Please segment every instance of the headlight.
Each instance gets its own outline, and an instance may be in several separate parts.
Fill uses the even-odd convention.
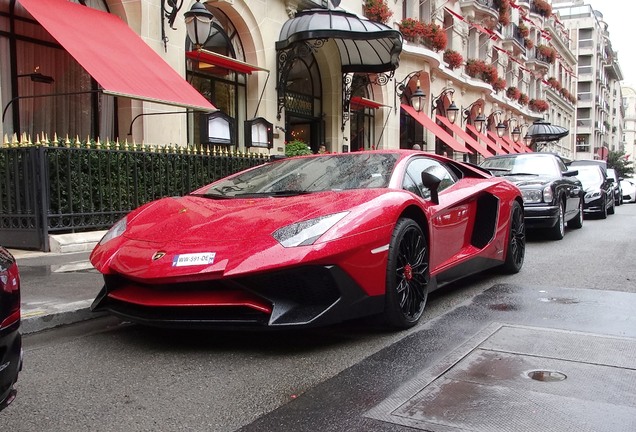
[[[548,186],[549,187],[544,188],[543,193],[543,201],[547,203],[551,203],[552,202],[554,197],[553,195],[552,188]]]
[[[124,217],[112,226],[102,238],[99,243],[99,245],[103,245],[109,241],[120,236],[125,232],[127,225],[127,217]]]
[[[543,192],[542,190],[530,189],[524,190],[526,189],[522,189],[522,192],[523,200],[525,204],[534,203],[541,203],[543,198]]]
[[[601,196],[602,195],[600,190],[593,190],[595,191],[590,191],[586,192],[585,199],[587,201],[593,201],[591,200],[599,199]]]
[[[348,214],[348,211],[325,216],[292,224],[276,230],[272,235],[283,247],[291,247],[311,245],[328,230]]]

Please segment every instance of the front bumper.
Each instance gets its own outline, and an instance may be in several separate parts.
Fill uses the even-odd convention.
[[[600,197],[590,201],[586,201],[584,204],[584,213],[596,213],[603,212],[604,210],[605,205],[606,205],[604,197]]]
[[[548,228],[552,227],[557,223],[559,216],[559,207],[556,205],[549,205],[539,206],[530,204],[526,204],[524,207],[524,217],[526,228],[532,229],[533,228]]]
[[[19,322],[0,332],[0,411],[7,407],[15,398],[16,392],[14,385],[17,381],[18,375],[22,367],[22,341],[20,333],[18,332]]]
[[[382,312],[384,305],[384,296],[370,296],[345,272],[337,266],[304,266],[287,270],[239,278],[209,280],[183,284],[153,285],[113,275],[105,276],[105,284],[90,308],[94,311],[106,310],[125,320],[151,326],[192,328],[241,327],[258,328],[310,327],[330,324],[358,317]]]

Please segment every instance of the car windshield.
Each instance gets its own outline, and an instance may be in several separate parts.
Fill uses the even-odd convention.
[[[594,186],[597,187],[603,182],[601,170],[596,166],[585,166],[581,165],[571,168],[578,170],[577,178],[581,181],[582,185],[586,188]]]
[[[520,155],[512,157],[498,157],[486,159],[481,166],[490,170],[496,175],[520,175],[524,174],[535,175],[539,175],[560,176],[560,173],[551,156],[541,155]]]
[[[283,196],[334,190],[342,190],[366,188],[382,188],[387,187],[393,169],[398,158],[398,154],[386,153],[347,153],[303,158],[287,159],[263,165],[249,171],[223,179],[211,184],[203,195],[214,197],[237,197],[266,195],[271,196]]]

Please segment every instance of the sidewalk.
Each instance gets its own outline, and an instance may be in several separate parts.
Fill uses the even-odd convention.
[[[51,252],[29,251],[10,249],[17,261],[21,279],[21,334],[33,333],[63,325],[94,318],[101,315],[90,311],[90,305],[101,287],[102,277],[92,266],[88,260],[90,252],[106,231],[96,231],[87,233],[50,236]]]

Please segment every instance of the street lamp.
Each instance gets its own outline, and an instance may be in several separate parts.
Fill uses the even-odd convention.
[[[409,104],[415,109],[418,113],[421,112],[424,106],[426,96],[424,92],[421,90],[419,76],[420,78],[420,71],[416,71],[409,74],[400,82],[396,82],[395,89],[395,95],[401,99],[405,95],[408,84],[413,77],[417,77],[416,90],[409,96],[407,96]],[[395,104],[394,108],[397,112],[397,104]]]
[[[455,123],[459,109],[452,99],[450,105],[444,109],[444,98],[447,94],[454,95],[454,89],[449,87],[444,89],[437,97],[433,98],[431,102],[432,112],[432,116],[434,116],[436,110],[439,110],[442,114],[446,116],[451,123]]]
[[[184,17],[186,26],[187,34],[197,50],[204,46],[207,41],[211,36],[213,28],[212,24],[213,14],[198,0],[196,2],[189,11],[184,13]]]
[[[480,133],[482,132],[484,124],[485,124],[486,120],[485,116],[482,113],[480,108],[477,116],[474,120],[473,122],[477,131]]]

